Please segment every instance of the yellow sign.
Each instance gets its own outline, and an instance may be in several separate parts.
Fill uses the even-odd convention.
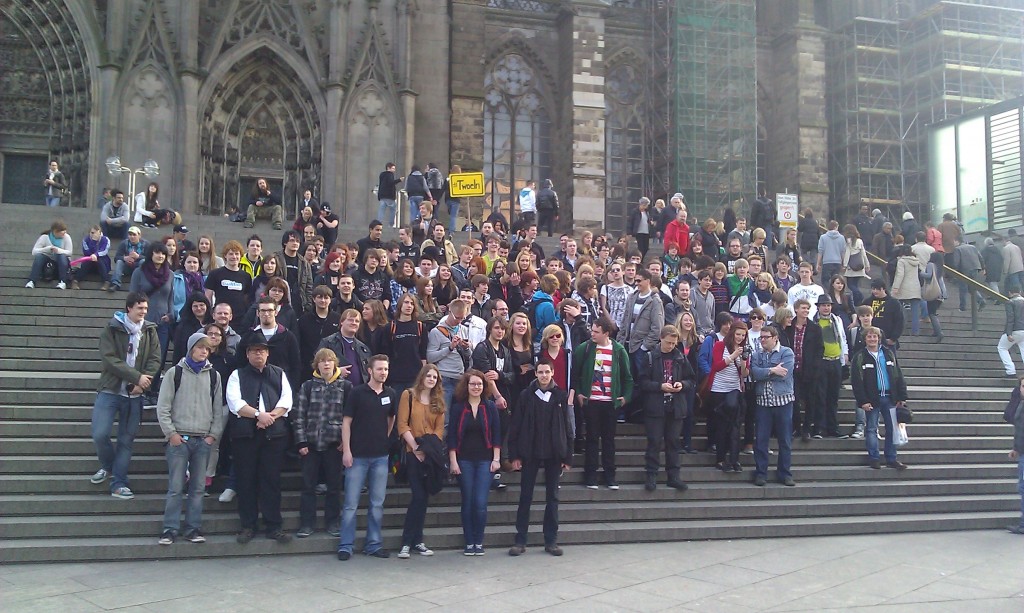
[[[460,197],[485,196],[484,172],[473,172],[471,173],[462,173],[452,174],[448,176],[449,184],[449,192],[452,197]]]

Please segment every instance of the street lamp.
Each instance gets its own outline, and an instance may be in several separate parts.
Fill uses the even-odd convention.
[[[144,174],[147,178],[152,179],[159,175],[159,166],[157,162],[151,159],[146,160],[141,168],[133,169],[123,166],[119,157],[115,155],[110,157],[106,160],[105,165],[110,175],[114,176],[127,173],[129,176],[129,190],[130,208],[131,214],[134,219],[136,175],[140,174]]]

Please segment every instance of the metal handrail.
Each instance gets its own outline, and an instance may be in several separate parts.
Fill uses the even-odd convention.
[[[968,286],[984,292],[990,296],[1005,302],[1010,300],[1008,297],[993,289],[988,286],[977,281],[944,264],[943,263],[944,277],[951,275],[958,280]],[[971,313],[972,331],[977,331],[979,306],[978,307],[975,290],[970,292],[971,302]],[[883,265],[887,265],[889,262],[873,252],[868,251],[865,246],[864,251],[870,258]],[[819,229],[823,231],[827,231],[826,227],[819,223],[818,224]]]

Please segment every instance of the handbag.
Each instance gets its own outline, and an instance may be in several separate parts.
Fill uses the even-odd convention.
[[[855,253],[851,254],[848,260],[847,267],[853,271],[861,271],[865,268],[863,251],[862,250]]]
[[[941,289],[939,283],[938,276],[933,269],[931,277],[928,281],[924,283],[921,292],[923,301],[929,301],[938,300],[941,296]],[[935,266],[930,264],[933,268]]]
[[[407,446],[403,438],[399,436],[396,441],[392,442],[389,452],[389,465],[390,471],[393,475],[396,483],[408,483],[408,471]],[[410,419],[412,414],[412,394],[410,391],[409,398],[409,405]]]

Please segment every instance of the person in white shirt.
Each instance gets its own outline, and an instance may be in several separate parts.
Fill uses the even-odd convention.
[[[818,298],[826,292],[823,288],[813,282],[814,266],[809,262],[802,262],[799,267],[799,274],[800,282],[789,289],[788,294],[789,304],[792,308],[798,300],[807,300],[811,306],[809,318],[813,319],[816,314]]]
[[[536,205],[536,181],[531,179],[527,181],[525,187],[521,190],[519,195],[520,211],[520,221],[525,225],[536,223],[536,216],[537,212]]]

